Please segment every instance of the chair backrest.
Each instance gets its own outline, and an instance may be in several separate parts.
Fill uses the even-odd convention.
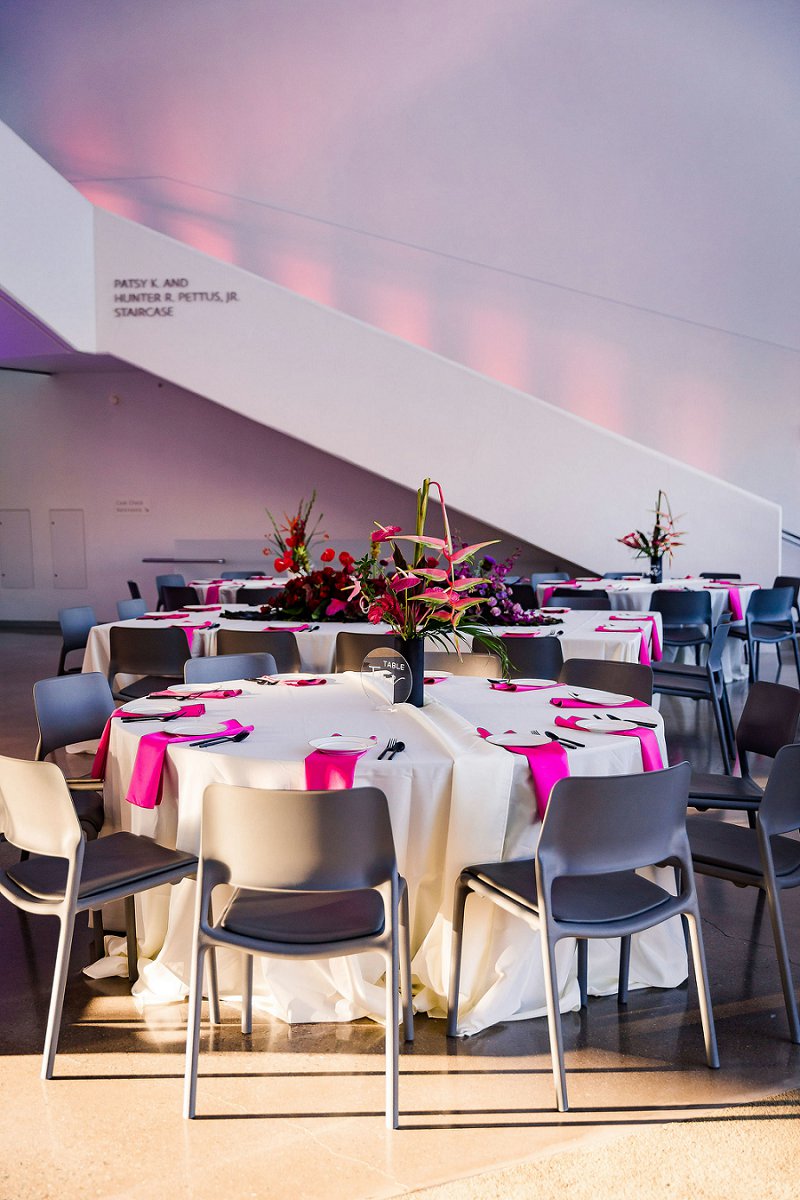
[[[133,599],[142,599],[141,592],[138,583],[132,580],[128,580],[127,583],[129,589],[130,597]]]
[[[612,572],[603,572],[603,579],[619,580],[630,579],[635,573],[630,571],[626,572]],[[639,572],[638,577],[640,578],[643,576]]]
[[[157,606],[164,608],[164,603],[162,591],[164,586],[185,586],[186,581],[183,575],[178,573],[169,573],[165,574],[157,575],[155,580],[156,584],[158,602]]]
[[[570,578],[569,574],[565,572],[551,571],[553,572],[543,572],[531,573],[530,580],[531,585],[534,589],[543,583],[547,583],[566,580]]]
[[[381,647],[388,647],[396,651],[400,650],[399,641],[392,633],[370,633],[343,631],[336,634],[334,671],[338,673],[346,671],[360,671],[364,658],[371,650]]]
[[[177,610],[187,605],[196,605],[200,603],[197,591],[194,587],[183,585],[165,585],[160,588],[160,593],[165,609],[172,611]]]
[[[74,860],[83,838],[82,831],[63,774],[54,763],[19,760],[3,756],[0,759],[0,826],[8,841],[19,849],[30,853]]]
[[[217,636],[216,647],[218,655],[223,655],[260,652],[268,653],[273,656],[279,673],[295,673],[301,671],[301,659],[296,638],[294,632],[283,630],[242,630],[220,629]]]
[[[773,587],[778,588],[791,587],[793,591],[793,605],[796,610],[798,607],[798,597],[800,593],[800,577],[776,576],[773,582]]]
[[[220,572],[218,577],[220,580],[227,581],[244,578],[242,572],[231,571],[229,572]]]
[[[39,731],[39,740],[35,755],[36,760],[42,760],[54,751],[74,743],[99,738],[110,715],[116,708],[107,678],[97,671],[53,677],[37,681],[33,688],[34,708]]]
[[[426,651],[424,655],[424,667],[427,672],[446,671],[458,676],[485,677],[498,677],[501,669],[500,659],[495,655],[481,650],[471,652],[462,652],[461,656],[454,652],[444,651]]]
[[[275,659],[272,654],[264,652],[248,653],[189,658],[184,665],[184,679],[186,683],[204,683],[243,679],[251,677],[277,674],[277,669]]]
[[[272,587],[256,588],[248,586],[242,586],[237,589],[236,596],[236,603],[245,604],[252,606],[263,605],[274,599],[276,595],[281,589]]]
[[[781,747],[775,758],[755,820],[768,837],[800,830],[800,743]]]
[[[688,625],[704,625],[710,630],[712,622],[711,596],[707,590],[687,591],[671,590],[656,590],[650,598],[650,609],[661,613],[664,628],[684,627]]]
[[[553,590],[551,597],[551,602],[556,601],[562,606],[577,610],[609,610],[611,606],[609,594],[605,589],[588,589],[562,588],[558,587]]]
[[[709,671],[715,673],[721,673],[723,668],[722,660],[724,651],[730,631],[730,614],[723,614],[715,630],[708,652],[706,665]]]
[[[797,689],[771,682],[757,681],[751,685],[736,731],[736,742],[742,763],[743,773],[746,768],[746,753],[754,753],[774,758],[782,746],[795,742],[800,711],[800,693]]]
[[[530,610],[538,608],[538,602],[534,585],[526,582],[518,582],[510,585],[510,591],[512,600],[515,604],[519,604],[524,610]]]
[[[108,680],[112,685],[116,675],[122,673],[143,676],[152,675],[182,679],[185,661],[190,657],[190,649],[185,630],[174,626],[159,629],[121,625],[110,627],[110,655]]]
[[[643,664],[590,659],[568,658],[564,663],[558,677],[560,683],[577,687],[585,687],[630,696],[652,704],[653,686],[653,672],[651,667]]]
[[[794,592],[791,586],[760,589],[753,592],[747,606],[746,615],[747,623],[760,622],[789,622],[793,621],[792,607],[794,600]]]
[[[397,865],[387,801],[382,791],[371,787],[332,791],[277,791],[214,783],[204,790],[200,856],[203,872],[211,872],[217,882],[228,882],[234,886],[251,889],[347,890],[374,887],[396,877]]]
[[[132,598],[130,599],[124,599],[116,602],[118,616],[120,620],[129,620],[144,615],[147,610],[147,602],[140,598]]]
[[[503,644],[509,659],[509,675],[510,679],[524,677],[550,679],[557,679],[564,662],[561,643],[557,636],[545,636],[528,638],[511,636],[503,639]]]
[[[713,580],[741,580],[741,573],[731,572],[713,571],[711,572],[700,572],[698,577]]]
[[[543,822],[536,853],[537,875],[547,886],[557,877],[567,875],[600,875],[629,870],[689,856],[686,828],[686,814],[691,767],[684,762],[664,770],[630,775],[561,779],[553,788]],[[602,921],[601,916],[586,912],[584,919]]]
[[[92,606],[77,606],[59,609],[58,616],[65,651],[85,648],[90,630],[99,623]]]

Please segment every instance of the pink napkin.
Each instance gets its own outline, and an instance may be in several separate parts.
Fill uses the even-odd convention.
[[[136,618],[138,620],[163,620],[175,622],[175,621],[188,619],[190,615],[187,611],[161,612],[146,613]]]
[[[650,657],[647,644],[647,637],[645,631],[641,629],[622,629],[618,627],[603,625],[595,628],[596,632],[614,632],[612,633],[624,632],[635,633],[639,635],[639,662],[645,665],[650,665]]]
[[[355,769],[358,761],[368,750],[342,751],[315,750],[305,758],[305,766],[306,786],[308,790],[341,790],[353,787]]]
[[[197,625],[183,626],[182,627],[187,637],[190,649],[193,647],[193,643],[196,633],[196,631],[212,627],[212,621],[206,621]]]
[[[218,612],[221,608],[221,604],[212,604],[208,604],[187,606],[187,611],[192,613],[210,611]]]
[[[555,741],[539,746],[506,746],[502,748],[526,756],[530,769],[533,789],[536,800],[539,817],[543,819],[553,786],[561,779],[569,776],[569,765],[566,750]],[[477,732],[483,739],[491,736],[490,732],[478,727]],[[506,733],[512,733],[516,731],[510,730]]]
[[[491,682],[490,687],[494,690],[512,692],[520,692],[544,690],[560,686],[557,682],[538,685],[528,684],[518,684],[513,681],[504,681],[502,682]]]
[[[614,621],[639,623],[645,621],[650,624],[650,642],[653,661],[657,661],[662,659],[662,649],[659,637],[658,628],[658,623],[656,617],[651,614],[646,613],[628,616],[626,615],[612,613],[609,619]]]
[[[167,750],[171,744],[183,742],[195,742],[215,735],[211,734],[177,735],[162,731],[144,736],[140,739],[130,783],[126,797],[127,802],[143,808],[151,809],[161,804],[163,785],[163,767]],[[236,719],[225,721],[217,736],[232,736],[244,730],[252,731],[253,726],[242,726]]]
[[[218,603],[220,599],[220,585],[222,581],[213,581],[207,586],[206,593],[206,604],[214,605]]]
[[[506,632],[501,635],[502,638],[532,638],[542,636],[551,636],[550,634],[546,634],[542,631],[538,630],[532,630],[528,631],[512,631]]]
[[[610,709],[636,707],[649,707],[646,703],[636,699],[631,699],[614,703],[604,703],[585,701],[573,698],[550,698],[550,704],[562,708],[591,709]]]
[[[429,675],[424,677],[424,685],[433,685],[444,681],[449,677],[442,675]]]
[[[643,771],[663,770],[663,762],[659,745],[654,731],[647,728],[639,727],[631,730],[616,730],[611,728],[600,730],[594,729],[589,732],[632,737],[637,738],[640,743],[643,767]],[[559,716],[555,718],[555,724],[575,730],[588,732],[581,724],[581,717],[575,716],[566,718]]]
[[[111,720],[125,716],[130,717],[149,717],[155,720],[161,714],[138,714],[129,710],[117,709],[108,719],[104,728],[92,766],[91,777],[95,779],[104,779],[110,736]],[[175,712],[182,717],[193,717],[205,715],[205,706],[201,704],[185,706]]]
[[[307,622],[306,624],[294,625],[268,625],[263,627],[263,631],[274,631],[301,632],[306,631],[310,629],[310,626]]]
[[[179,693],[167,690],[166,691],[151,693],[149,698],[156,699],[171,699],[184,700],[207,699],[223,699],[236,697],[242,694],[242,689],[218,689],[214,690],[201,690],[189,693]]]
[[[311,679],[303,679],[293,680],[285,679],[280,681],[288,686],[299,687],[325,685],[328,681],[323,678],[315,678]]]

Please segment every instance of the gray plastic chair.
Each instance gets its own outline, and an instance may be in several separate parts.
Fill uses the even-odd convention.
[[[221,629],[217,633],[216,648],[218,655],[265,652],[273,656],[279,673],[298,673],[301,669],[301,659],[295,634],[286,630],[243,630]]]
[[[709,701],[712,707],[721,751],[724,773],[730,775],[736,753],[733,724],[724,675],[722,659],[730,628],[729,617],[726,613],[714,633],[705,666],[663,661],[653,664],[653,686],[656,693],[699,701]]]
[[[195,1117],[204,956],[212,947],[227,946],[243,950],[242,1031],[251,1032],[252,954],[288,959],[325,958],[378,950],[386,965],[386,1122],[389,1129],[398,1127],[398,1050],[399,992],[402,979],[405,1039],[413,1041],[408,902],[405,881],[399,876],[386,797],[375,787],[335,791],[272,791],[214,783],[204,793],[187,1035],[184,1116]],[[212,890],[222,884],[238,889],[214,923],[209,918]]]
[[[503,638],[503,645],[509,657],[509,678],[527,678],[558,679],[564,661],[561,643],[557,636],[542,636],[537,638],[511,637]]]
[[[548,601],[548,605],[558,605],[572,610],[591,611],[603,611],[610,610],[611,604],[609,593],[603,589],[581,589],[565,587],[563,588],[555,588]]]
[[[800,654],[798,650],[798,633],[795,623],[793,611],[795,592],[792,586],[759,589],[752,594],[745,615],[745,635],[747,643],[751,683],[758,679],[760,663],[760,648],[762,644],[774,645],[778,664],[776,678],[780,678],[781,664],[779,647],[781,643],[790,642],[793,651],[798,681],[800,686]]]
[[[8,842],[35,857],[0,869],[0,894],[26,913],[57,916],[60,927],[41,1073],[43,1078],[52,1078],[76,914],[125,898],[128,945],[129,977],[134,981],[137,975],[137,952],[134,895],[163,884],[173,883],[195,872],[198,860],[192,855],[163,847],[149,838],[121,831],[88,843],[82,832],[63,776],[55,763],[22,761],[0,756],[0,797],[3,813],[3,830]]]
[[[654,592],[650,600],[651,611],[662,613],[663,641],[664,646],[682,648],[691,647],[695,648],[696,664],[700,663],[700,646],[711,644],[713,627],[710,591],[691,591],[664,590]]]
[[[384,647],[400,651],[399,640],[391,633],[374,633],[342,631],[337,634],[335,646],[334,671],[338,673],[349,671],[360,671],[365,657],[371,650]]]
[[[144,615],[147,611],[147,605],[145,600],[140,598],[127,598],[116,602],[118,617],[120,621],[130,620]]]
[[[651,667],[643,664],[590,659],[568,658],[564,663],[558,677],[560,683],[575,687],[585,687],[632,697],[651,705],[653,690],[653,671]]]
[[[199,595],[195,587],[184,585],[174,585],[164,584],[160,590],[160,595],[165,611],[172,612],[180,610],[189,605],[200,605]]]
[[[273,600],[278,593],[282,590],[281,586],[259,588],[247,586],[241,586],[237,589],[236,596],[236,603],[247,605],[252,607],[264,605]]]
[[[240,680],[250,677],[273,675],[277,672],[274,656],[265,652],[223,655],[187,659],[184,668],[184,679],[186,683],[205,683]]]
[[[748,754],[756,754],[774,759],[782,747],[795,741],[800,713],[800,691],[783,685],[761,681],[751,685],[735,734],[735,743],[740,771],[740,776],[693,772],[689,786],[690,806],[704,811],[709,808],[747,812],[750,827],[755,828],[755,815],[763,798],[763,789],[751,776]]]
[[[58,675],[79,672],[81,667],[66,668],[66,658],[69,653],[76,650],[84,650],[87,644],[88,636],[91,629],[98,624],[94,609],[90,606],[78,606],[60,609],[58,613],[58,618],[62,636],[62,644],[57,672]]]
[[[710,572],[700,572],[698,577],[713,580],[741,580],[741,574],[736,572],[712,571]]]
[[[424,651],[424,666],[427,673],[445,671],[458,676],[485,677],[499,677],[501,670],[500,659],[495,655],[482,650],[470,652],[462,650],[461,656],[454,652],[446,651]]]
[[[535,590],[539,585],[559,581],[566,581],[571,577],[567,572],[559,571],[551,572],[538,572],[530,574],[530,583]]]
[[[727,880],[739,886],[755,886],[766,894],[788,1021],[791,1041],[800,1044],[800,1024],[780,900],[781,890],[800,886],[800,840],[783,835],[797,832],[800,827],[800,745],[783,746],[778,752],[756,816],[754,829],[705,817],[691,816],[686,820],[695,872]]]
[[[141,591],[137,582],[129,579],[127,582],[131,599],[141,599]]]
[[[111,713],[115,710],[114,700],[107,680],[101,673],[90,672],[78,675],[65,675],[37,681],[33,688],[34,708],[40,737],[35,752],[35,761],[41,761],[69,745],[99,738]],[[104,823],[103,780],[89,777],[67,778],[67,783],[79,821],[88,839],[97,837]]]
[[[568,1111],[555,955],[556,943],[565,938],[626,938],[678,915],[687,917],[708,1065],[716,1069],[719,1064],[696,892],[685,822],[689,763],[638,775],[563,779],[554,786],[545,816],[535,859],[470,866],[462,871],[455,892],[447,1035],[456,1035],[465,902],[473,891],[522,918],[540,932],[552,1065],[558,1111]],[[637,868],[670,864],[679,873],[680,889],[677,896],[637,874]]]
[[[155,580],[157,591],[157,609],[163,609],[165,606],[162,592],[163,586],[174,586],[178,587],[185,586],[186,582],[184,576],[178,573],[168,573],[166,574],[157,575]]]
[[[110,628],[110,656],[108,678],[114,697],[125,701],[140,698],[154,691],[163,690],[176,680],[183,681],[184,665],[191,653],[186,633],[183,629],[173,626],[158,628],[126,626],[122,625]],[[119,689],[114,688],[115,677],[120,674],[142,676],[138,680]]]

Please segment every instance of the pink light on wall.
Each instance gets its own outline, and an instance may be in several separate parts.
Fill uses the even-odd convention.
[[[405,340],[425,348],[430,348],[432,321],[429,298],[420,292],[387,283],[375,288],[372,292],[370,321],[378,327]]]
[[[173,211],[162,215],[163,232],[176,239],[208,255],[227,262],[235,262],[235,247],[231,238],[214,218],[208,218],[195,213]]]
[[[517,315],[510,312],[488,309],[478,309],[467,314],[468,342],[464,354],[464,361],[479,372],[508,385],[527,391],[528,371],[531,354],[530,344],[534,333]]]
[[[573,413],[617,433],[626,434],[627,424],[621,401],[629,386],[627,362],[619,347],[588,336],[584,333],[580,339],[570,337],[564,340],[559,382],[560,402]]]
[[[76,189],[91,203],[118,216],[142,223],[145,218],[142,206],[138,199],[126,193],[112,183],[104,182],[76,183]]]

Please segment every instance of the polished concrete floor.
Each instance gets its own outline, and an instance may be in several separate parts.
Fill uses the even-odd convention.
[[[447,1041],[442,1022],[418,1020],[416,1043],[401,1058],[401,1130],[391,1134],[383,1128],[383,1031],[367,1021],[343,1026],[292,1026],[261,1018],[251,1038],[241,1038],[236,1008],[224,1007],[222,1029],[203,1034],[198,1121],[183,1122],[181,1108],[185,1008],[182,1004],[137,1011],[123,980],[89,981],[81,972],[90,952],[88,933],[81,924],[75,943],[55,1080],[40,1081],[39,1066],[56,935],[54,920],[27,920],[0,900],[0,1066],[6,1116],[0,1127],[0,1197],[63,1197],[244,1196],[338,1200],[394,1196],[457,1180],[451,1195],[496,1195],[489,1182],[499,1168],[536,1164],[537,1187],[520,1195],[548,1196],[542,1166],[546,1159],[616,1146],[620,1181],[626,1176],[626,1138],[647,1126],[704,1122],[734,1112],[731,1106],[768,1098],[800,1085],[800,1049],[789,1042],[767,916],[756,903],[756,892],[700,880],[706,946],[722,1064],[718,1073],[705,1068],[694,986],[633,993],[625,1011],[611,998],[592,998],[587,1012],[563,1016],[572,1110],[560,1116],[554,1110],[545,1020],[502,1024],[468,1040]],[[30,696],[32,681],[55,672],[58,638],[0,631],[0,752],[29,758],[37,740]],[[664,701],[671,760],[689,757],[698,767],[718,765],[704,705]],[[790,945],[800,947],[800,894],[785,895]],[[674,1196],[669,1181],[643,1185],[642,1194]]]

